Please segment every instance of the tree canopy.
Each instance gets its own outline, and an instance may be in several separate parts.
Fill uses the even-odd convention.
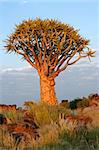
[[[67,68],[67,66],[71,65],[75,63],[80,59],[84,57],[93,57],[94,52],[90,49],[88,47],[89,41],[78,34],[78,30],[76,30],[71,26],[67,24],[62,23],[56,20],[48,19],[42,20],[38,18],[34,20],[29,19],[29,20],[24,21],[18,25],[16,25],[14,33],[11,34],[6,41],[6,46],[7,52],[14,52],[20,54],[26,60],[36,69],[37,69],[39,73],[43,67],[44,71],[44,74],[50,78],[51,77],[56,77],[59,73]]]

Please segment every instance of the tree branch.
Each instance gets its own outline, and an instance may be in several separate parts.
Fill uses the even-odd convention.
[[[80,55],[77,59],[70,63],[67,64],[70,65],[71,65],[75,63],[83,57],[81,56]]]
[[[60,62],[63,57],[64,55],[66,60],[66,54],[68,54],[72,45],[72,41],[74,40],[70,39],[70,41],[69,45],[64,51],[60,58],[58,59],[58,63],[60,63]],[[57,63],[57,65],[58,65],[58,64]]]
[[[67,62],[68,65],[69,62],[73,57],[76,53],[77,52],[82,48],[82,45],[75,50],[74,51],[71,55]]]
[[[34,48],[32,48],[23,41],[24,40],[19,39],[18,40],[24,44],[28,49],[29,47],[29,49],[32,53],[33,55],[37,66],[39,66],[39,61],[34,51]],[[23,48],[23,50],[24,50],[24,49]]]
[[[55,72],[47,78],[49,78],[49,80],[51,80],[58,76],[59,72],[60,74],[59,70]]]
[[[30,63],[28,64],[32,64],[30,65],[35,68],[36,69],[37,69],[36,65],[31,61],[28,55],[24,54],[25,59]]]
[[[69,63],[69,62],[71,59],[76,53],[76,52],[80,50],[82,46],[78,47],[71,55],[71,56],[66,63],[60,70],[59,68],[59,72],[61,72],[66,69]],[[79,57],[79,59],[80,59],[80,58]]]
[[[60,64],[58,63],[59,64],[57,68],[57,70],[61,67],[66,60],[66,57],[61,60]]]
[[[64,33],[64,34],[59,45],[61,47],[65,41],[66,33]]]
[[[29,56],[24,53],[23,53],[16,49],[17,48],[13,45],[14,48],[17,53],[20,54],[25,57],[25,58],[29,63],[30,64],[36,69],[37,69],[36,65],[30,60]]]
[[[39,45],[38,39],[36,35],[36,39],[37,47],[40,53],[40,56],[38,58],[41,65],[42,65],[42,51]]]
[[[24,53],[23,53],[18,50],[17,49],[15,45],[11,45],[14,47],[16,53],[17,52],[19,54],[24,56]]]
[[[82,46],[79,47],[73,52],[71,56],[66,63],[60,70],[58,66],[58,69],[50,76],[54,78],[57,76],[58,76],[58,74],[67,68],[69,64],[69,62],[71,59],[76,53],[76,52],[80,50]],[[63,64],[65,61],[65,60],[61,63]],[[81,55],[80,57],[82,57]],[[79,59],[80,59],[80,58],[79,57]],[[77,58],[77,60],[78,60],[78,59]],[[76,61],[76,60],[75,59],[75,61]],[[61,65],[60,64],[60,66],[61,66]]]

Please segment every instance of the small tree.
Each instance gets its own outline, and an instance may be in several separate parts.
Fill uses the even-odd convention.
[[[77,109],[77,103],[81,101],[83,99],[79,98],[77,98],[71,101],[70,102],[69,107],[70,105],[70,109],[71,109],[74,110],[72,109]]]
[[[75,63],[82,58],[87,57],[93,57],[94,52],[86,46],[90,42],[79,35],[77,30],[76,30],[72,27],[66,24],[51,19],[41,20],[42,19],[30,20],[31,19],[24,21],[20,24],[16,26],[15,31],[15,32],[10,35],[6,41],[6,48],[7,52],[14,52],[21,55],[31,66],[37,70],[40,77],[40,95],[41,101],[46,102],[50,104],[56,104],[57,100],[54,88],[55,84],[54,78],[55,79],[59,74],[59,73],[66,69],[67,67]]]
[[[87,99],[83,99],[80,101],[78,101],[77,106],[77,108],[83,108],[81,109],[88,107],[89,105],[89,100]]]

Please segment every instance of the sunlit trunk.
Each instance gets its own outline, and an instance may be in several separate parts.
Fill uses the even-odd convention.
[[[43,102],[47,103],[51,105],[53,105],[57,104],[57,100],[55,90],[55,82],[53,78],[53,80],[49,80],[48,77],[47,77],[43,74],[41,74],[40,77],[40,96],[41,102]]]

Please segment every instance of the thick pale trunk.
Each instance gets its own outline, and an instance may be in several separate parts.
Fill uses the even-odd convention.
[[[57,104],[57,100],[55,90],[55,82],[53,78],[53,80],[49,80],[48,77],[43,74],[41,74],[40,77],[40,96],[41,102],[43,102],[47,103],[51,105],[53,105]]]

